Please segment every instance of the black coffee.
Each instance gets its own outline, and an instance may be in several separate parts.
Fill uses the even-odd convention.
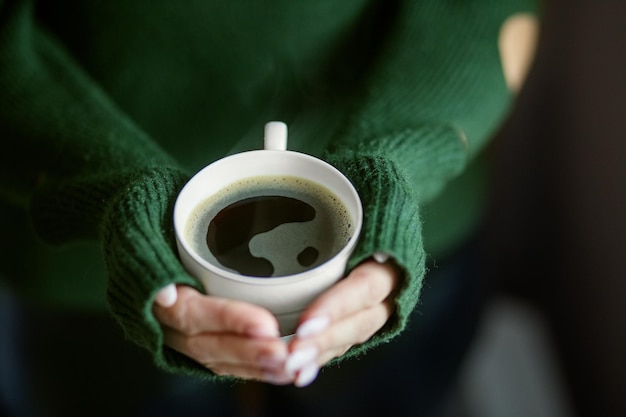
[[[341,201],[323,186],[300,177],[254,177],[232,185],[199,206],[187,228],[197,252],[210,262],[243,275],[259,277],[283,276],[302,272],[323,263],[341,250],[353,234],[353,225],[349,213]]]

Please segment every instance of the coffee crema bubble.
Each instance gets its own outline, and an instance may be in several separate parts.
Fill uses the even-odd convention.
[[[276,277],[296,274],[318,266],[334,256],[348,243],[354,232],[354,222],[343,202],[324,186],[307,179],[291,176],[257,176],[236,182],[226,187],[197,206],[187,223],[186,235],[194,251],[207,261],[219,267],[242,275],[257,277]]]

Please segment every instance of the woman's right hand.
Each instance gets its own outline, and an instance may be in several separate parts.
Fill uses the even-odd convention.
[[[218,375],[230,375],[241,378],[258,380],[279,385],[293,383],[293,376],[289,376],[285,371],[285,364],[288,354],[287,345],[280,337],[276,318],[267,310],[248,303],[205,295],[188,286],[176,286],[172,284],[160,290],[153,306],[153,313],[162,326],[166,345],[198,362]]]

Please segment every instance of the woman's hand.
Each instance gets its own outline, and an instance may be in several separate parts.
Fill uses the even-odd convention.
[[[295,336],[290,343],[289,348],[290,353],[285,366],[285,371],[294,378],[294,383],[298,386],[305,386],[314,381],[320,368],[334,358],[342,355],[350,348],[366,341],[382,328],[394,311],[394,303],[392,296],[400,274],[398,269],[392,263],[379,263],[373,260],[365,262],[357,267],[345,278],[315,300],[304,312]]]
[[[398,280],[398,271],[392,264],[367,261],[355,268],[349,275],[319,297],[306,309],[301,318],[297,332],[288,345],[279,335],[277,322],[274,316],[265,309],[248,303],[204,295],[192,288],[184,286],[168,286],[158,294],[153,313],[162,325],[167,345],[200,363],[219,375],[230,375],[246,379],[254,379],[275,384],[293,384],[303,387],[313,382],[321,366],[346,352],[350,347],[365,342],[384,325],[393,312],[394,306],[391,296]]]
[[[246,379],[254,379],[277,384],[289,384],[294,378],[283,370],[288,353],[286,343],[280,338],[276,318],[267,310],[248,303],[204,295],[190,287],[172,285],[160,290],[152,311],[162,326],[166,345],[198,362],[219,375],[230,375]]]

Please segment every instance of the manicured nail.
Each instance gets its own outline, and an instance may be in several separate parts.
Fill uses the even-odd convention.
[[[175,284],[169,284],[163,288],[158,292],[156,296],[155,301],[159,306],[167,308],[172,306],[176,303],[177,299],[177,290]]]
[[[312,363],[316,358],[318,354],[318,349],[314,346],[311,346],[292,352],[288,357],[285,364],[285,370],[288,374],[293,375],[299,370],[303,367]]]
[[[308,365],[301,369],[294,383],[298,387],[305,387],[311,384],[316,378],[319,372],[319,367],[314,363]]]
[[[298,338],[304,338],[312,336],[320,333],[326,329],[329,326],[330,322],[329,318],[325,316],[320,316],[308,320],[302,323],[297,329],[296,334]]]
[[[381,252],[377,252],[372,255],[372,256],[374,260],[378,263],[382,264],[387,262],[388,261],[390,257],[388,254]]]

